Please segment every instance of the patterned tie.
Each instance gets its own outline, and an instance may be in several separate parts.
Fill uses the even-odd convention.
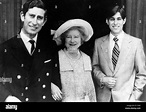
[[[117,45],[118,38],[116,36],[113,40],[115,41],[115,45],[114,46],[112,56],[112,60],[114,69],[114,71],[118,60],[119,54],[120,53],[118,43]]]
[[[31,54],[32,54],[35,48],[35,44],[34,46],[35,41],[33,40],[29,40],[29,41],[31,44]]]

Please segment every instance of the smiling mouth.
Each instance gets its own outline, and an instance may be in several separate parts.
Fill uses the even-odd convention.
[[[75,46],[75,44],[70,44],[70,46]]]
[[[31,31],[32,30],[34,31],[38,29],[35,27],[31,27]]]
[[[68,44],[71,46],[76,46],[76,44]]]
[[[38,28],[34,26],[29,26],[31,29],[36,30]]]
[[[116,26],[117,27],[114,26],[112,27],[116,30],[120,28]]]

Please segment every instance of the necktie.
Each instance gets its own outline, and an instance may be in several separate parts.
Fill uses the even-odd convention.
[[[118,39],[116,36],[113,40],[115,41],[115,44],[113,49],[112,58],[113,68],[115,69],[118,59],[120,51],[119,52],[119,47],[117,43]]]
[[[33,40],[29,40],[29,41],[31,44],[31,54],[32,54],[35,48],[35,44],[34,46],[35,41]]]

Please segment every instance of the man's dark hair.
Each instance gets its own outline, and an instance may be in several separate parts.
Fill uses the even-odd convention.
[[[113,16],[118,12],[121,14],[122,19],[125,19],[126,17],[126,13],[124,9],[125,9],[124,5],[120,5],[116,4],[117,5],[111,6],[108,8],[107,9],[107,17],[105,18],[109,19]]]
[[[47,16],[47,9],[45,5],[42,0],[27,0],[27,3],[26,1],[22,7],[22,10],[21,10],[23,13],[25,15],[27,11],[31,8],[35,7],[40,8],[45,10],[45,15],[44,16],[46,20]]]

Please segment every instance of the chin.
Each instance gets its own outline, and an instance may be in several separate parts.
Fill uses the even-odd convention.
[[[70,48],[67,50],[74,51],[78,50],[78,48]]]
[[[37,31],[30,31],[29,34],[31,35],[35,35],[39,32]]]
[[[116,35],[120,33],[120,31],[114,31],[114,32],[112,33]]]

